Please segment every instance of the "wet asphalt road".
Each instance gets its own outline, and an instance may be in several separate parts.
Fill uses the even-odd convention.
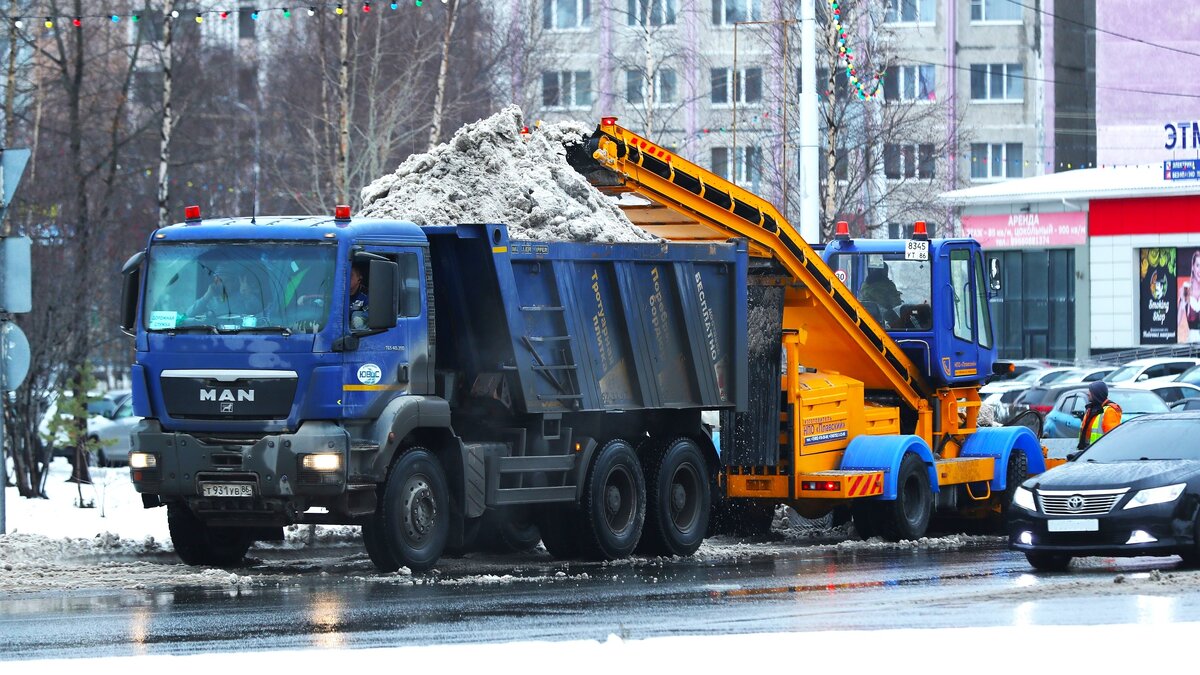
[[[768,555],[748,555],[713,562],[693,559],[615,565],[553,563],[547,559],[484,558],[458,562],[434,584],[403,577],[375,577],[359,553],[340,550],[319,561],[266,558],[249,571],[258,583],[239,590],[176,589],[62,592],[0,599],[0,659],[15,659],[306,648],[345,648],[539,640],[605,639],[612,633],[629,640],[657,636],[922,627],[1169,622],[1200,621],[1200,573],[1176,570],[1161,559],[1096,559],[1065,574],[1034,575],[1022,557],[997,543],[951,551],[922,549],[837,551],[796,548]]]

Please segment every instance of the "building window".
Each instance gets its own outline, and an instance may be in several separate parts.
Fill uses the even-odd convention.
[[[731,148],[718,146],[711,149],[712,165],[712,171],[721,177],[742,185],[749,184],[752,190],[756,187],[761,177],[762,150],[756,146],[738,146],[735,153],[731,152]]]
[[[1016,178],[1022,176],[1023,152],[1022,143],[1011,143],[1003,144],[971,144],[972,157],[971,178],[978,179]]]
[[[971,0],[971,20],[979,22],[992,21],[1021,21],[1023,6],[1011,0]]]
[[[757,67],[742,69],[736,72],[728,68],[711,69],[711,104],[726,105],[735,101],[739,104],[756,104],[762,101],[762,69]]]
[[[672,25],[676,24],[677,0],[627,0],[627,26],[653,26]]]
[[[731,26],[735,23],[749,21],[762,21],[762,0],[712,0],[712,19],[713,25],[722,26]]]
[[[676,75],[674,70],[664,69],[655,72],[652,102],[657,105],[675,103],[677,98]],[[649,79],[642,70],[630,69],[625,71],[626,79],[626,99],[628,103],[637,105],[646,103],[646,88],[649,83]]]
[[[542,75],[543,91],[543,106],[553,108],[586,108],[591,106],[592,99],[590,71],[544,71]]]
[[[848,174],[849,154],[847,148],[838,148],[835,152],[834,179],[838,181],[848,181]],[[818,151],[818,165],[819,180],[824,180],[828,170],[828,154],[824,147]],[[797,150],[796,171],[798,179],[803,177],[803,150]]]
[[[888,238],[893,239],[908,239],[912,238],[914,229],[914,224],[910,223],[906,224],[897,223],[893,222],[888,224]],[[926,229],[929,237],[934,239],[936,230],[935,223],[926,220]]]
[[[543,0],[543,29],[570,29],[581,28],[590,26],[590,0]]]
[[[934,23],[936,19],[936,6],[934,0],[890,0],[885,11],[885,23]]]
[[[931,179],[935,177],[936,159],[933,144],[905,145],[887,144],[884,148],[884,168],[885,176],[890,179],[912,178]]]
[[[884,98],[888,101],[907,101],[911,100],[932,101],[936,100],[936,86],[934,65],[915,65],[913,66],[892,66],[887,69],[884,81]]]
[[[1019,101],[1023,99],[1023,66],[1019,64],[972,64],[970,68],[970,74],[971,96],[972,100],[1006,100]]]

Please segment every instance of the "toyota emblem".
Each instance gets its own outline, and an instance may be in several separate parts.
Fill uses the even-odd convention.
[[[1066,502],[1066,507],[1071,511],[1079,511],[1083,509],[1085,505],[1085,501],[1083,497],[1079,495],[1072,495]]]

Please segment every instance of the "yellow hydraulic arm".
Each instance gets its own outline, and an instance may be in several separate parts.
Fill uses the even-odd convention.
[[[785,309],[783,330],[803,347],[803,365],[838,372],[861,381],[868,388],[894,392],[923,419],[928,421],[929,401],[936,395],[919,369],[838,279],[819,255],[782,216],[771,203],[617,125],[615,118],[604,118],[586,148],[597,163],[612,172],[614,181],[591,179],[600,189],[612,192],[633,192],[654,202],[650,207],[625,207],[625,211],[636,224],[665,239],[675,241],[721,241],[736,237],[748,240],[751,255],[775,260],[798,288],[801,297]],[[928,437],[928,426],[922,435]]]

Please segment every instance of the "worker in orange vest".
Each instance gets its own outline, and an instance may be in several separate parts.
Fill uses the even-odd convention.
[[[1119,405],[1112,401],[1108,400],[1108,388],[1106,382],[1098,380],[1091,383],[1088,388],[1088,401],[1082,421],[1078,443],[1078,449],[1082,450],[1087,448],[1102,436],[1121,423],[1122,411]]]

